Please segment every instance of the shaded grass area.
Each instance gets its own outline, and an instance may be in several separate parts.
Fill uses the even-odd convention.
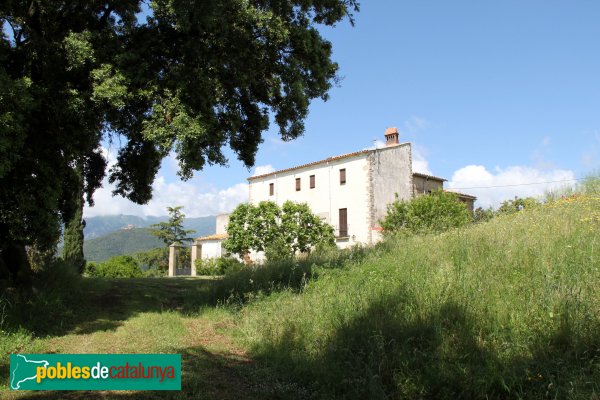
[[[36,327],[49,327],[44,331],[34,331],[26,326],[0,333],[0,348],[4,355],[0,360],[0,398],[67,399],[110,398],[171,398],[175,399],[194,398],[238,398],[241,392],[248,398],[277,397],[288,391],[290,384],[282,382],[251,360],[244,349],[232,341],[230,333],[235,326],[233,314],[227,309],[214,306],[213,287],[219,281],[208,279],[178,278],[113,279],[85,278],[73,289],[85,294],[78,302],[69,304],[70,310],[62,310],[61,315],[70,319],[50,327],[48,314],[37,319]],[[12,392],[8,390],[9,374],[8,353],[176,353],[182,355],[182,392]]]

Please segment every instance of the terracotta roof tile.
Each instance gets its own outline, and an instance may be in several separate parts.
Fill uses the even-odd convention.
[[[287,172],[304,168],[328,162],[335,161],[356,156],[373,152],[379,150],[379,151],[398,146],[405,145],[409,145],[409,143],[401,143],[393,146],[389,146],[378,149],[371,149],[363,150],[341,155],[337,156],[330,157],[326,159],[321,160],[305,164],[289,168],[275,171],[265,174],[254,176],[247,178],[248,182],[249,181],[281,173]]]
[[[415,173],[414,171],[413,176],[415,176],[432,180],[443,181],[441,182],[447,181],[446,179],[434,176],[416,172]]]
[[[445,190],[443,191],[456,194],[460,197],[463,197],[475,200],[478,197],[470,195],[455,191],[451,190]]]
[[[197,238],[196,241],[215,240],[222,240],[227,238],[229,234],[225,233],[218,233],[220,234],[215,234],[201,237]]]

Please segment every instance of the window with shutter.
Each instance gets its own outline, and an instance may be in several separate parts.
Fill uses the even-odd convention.
[[[296,191],[300,191],[301,189],[301,178],[296,178]]]
[[[274,183],[270,183],[269,186],[269,195],[272,196],[274,195]]]
[[[315,175],[310,175],[310,187],[311,189],[315,188]]]
[[[341,208],[343,209],[339,209],[339,237],[347,237],[348,235],[347,214],[347,208]]]
[[[346,184],[346,169],[340,169],[340,185],[342,185]]]

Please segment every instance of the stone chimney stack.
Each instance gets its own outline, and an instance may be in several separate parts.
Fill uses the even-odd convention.
[[[398,130],[396,127],[386,128],[385,132],[386,146],[391,146],[399,144],[399,135]]]

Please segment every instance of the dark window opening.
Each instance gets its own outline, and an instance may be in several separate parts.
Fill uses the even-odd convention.
[[[269,186],[269,195],[272,196],[274,195],[274,183],[270,183]]]
[[[347,237],[348,235],[347,214],[347,208],[341,208],[343,209],[339,209],[339,237]]]
[[[342,185],[346,184],[346,169],[340,169],[340,184]]]
[[[301,178],[296,178],[296,191],[300,191],[301,189]]]
[[[315,188],[315,175],[310,175],[310,187],[311,189]]]

